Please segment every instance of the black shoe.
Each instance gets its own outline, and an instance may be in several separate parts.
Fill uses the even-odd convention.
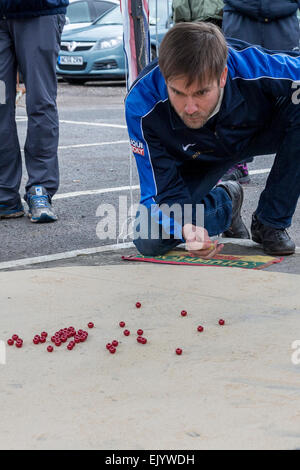
[[[241,215],[241,210],[243,202],[243,189],[241,185],[237,182],[231,181],[222,182],[217,185],[217,187],[221,187],[226,190],[232,201],[232,217],[231,224],[228,230],[223,233],[223,237],[228,238],[233,238],[250,239],[250,234],[243,221]]]
[[[285,229],[278,229],[262,224],[257,218],[255,214],[253,214],[251,228],[252,238],[254,242],[262,244],[263,249],[267,254],[272,255],[290,255],[295,253],[295,249],[296,247],[294,241],[290,237]]]

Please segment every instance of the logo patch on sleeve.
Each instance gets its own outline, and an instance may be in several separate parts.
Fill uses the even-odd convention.
[[[135,139],[130,139],[130,143],[132,148],[133,153],[143,156],[144,156],[144,146],[142,142],[134,140]]]

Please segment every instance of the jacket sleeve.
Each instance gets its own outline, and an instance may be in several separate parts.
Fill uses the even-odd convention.
[[[192,202],[191,196],[181,176],[174,157],[170,154],[162,143],[155,130],[143,125],[143,119],[137,115],[136,110],[127,101],[126,108],[126,117],[130,141],[132,150],[135,157],[140,180],[141,200],[141,204],[145,205],[151,212],[151,218],[162,227],[163,231],[168,234],[177,239],[182,239],[182,228],[184,223],[191,222],[196,223],[196,209]]]

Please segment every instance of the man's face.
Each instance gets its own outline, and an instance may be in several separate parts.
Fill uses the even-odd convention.
[[[167,82],[167,86],[170,102],[177,113],[188,128],[197,129],[203,127],[217,106],[221,93],[221,89],[225,87],[227,76],[227,66],[221,76],[220,81],[214,80],[213,82],[207,83],[199,87],[199,83],[195,81],[191,86],[186,87],[186,77],[180,77],[172,79]]]

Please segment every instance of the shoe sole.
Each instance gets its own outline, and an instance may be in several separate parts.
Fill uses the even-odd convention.
[[[239,183],[244,184],[249,184],[251,181],[250,177],[246,176],[248,177],[240,178],[238,181]]]
[[[17,212],[10,214],[0,215],[0,219],[4,219],[19,218],[25,215],[24,211],[19,211],[21,212]]]
[[[219,181],[224,182],[229,182],[227,181],[237,182],[241,184],[247,184],[251,182],[251,180],[249,176],[244,176],[246,177],[242,177],[238,179],[223,179],[223,178]]]
[[[49,223],[57,221],[57,218],[53,218],[51,217],[46,214],[42,214],[39,218],[33,218],[30,213],[28,213],[28,217],[29,217],[31,222],[34,223]]]
[[[286,256],[291,255],[295,253],[295,249],[291,250],[276,252],[269,250],[266,249],[262,246],[263,249],[266,254],[273,256]],[[252,240],[256,243],[263,245],[263,244],[262,240],[254,236],[252,236]]]

